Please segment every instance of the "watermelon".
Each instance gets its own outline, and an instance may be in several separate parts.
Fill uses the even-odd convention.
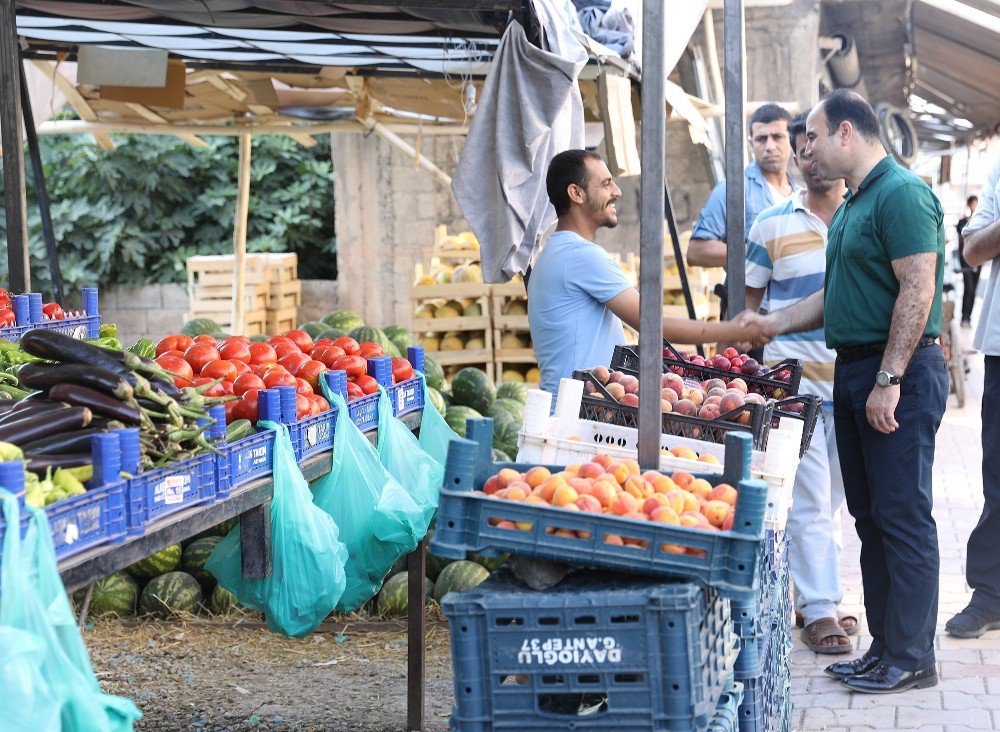
[[[170,572],[178,567],[182,557],[182,548],[180,544],[174,544],[159,552],[143,559],[126,568],[128,572],[138,579],[149,579]]]
[[[109,614],[121,617],[130,615],[134,613],[140,590],[138,582],[126,572],[120,571],[103,578],[94,583],[89,609],[89,614],[97,616]],[[78,605],[82,603],[87,590],[79,590],[74,597]]]
[[[493,462],[497,463],[506,462],[514,462],[510,455],[500,450],[494,448],[491,452]]]
[[[366,342],[370,342],[375,343],[381,347],[386,356],[400,356],[401,354],[395,344],[388,338],[384,332],[379,329],[367,326],[362,326],[351,331],[349,335],[359,343]]]
[[[490,573],[487,569],[475,562],[466,560],[459,560],[451,563],[442,570],[436,582],[433,596],[439,603],[445,595],[451,592],[461,592],[473,589],[489,577]]]
[[[512,422],[501,424],[500,425],[494,424],[493,441],[493,447],[509,455],[516,455],[518,451],[518,434],[520,427]]]
[[[265,334],[257,334],[249,336],[250,342],[266,342],[269,338],[269,336]]]
[[[320,334],[329,329],[328,325],[320,321],[313,321],[299,325],[298,329],[308,333],[314,340],[319,338]]]
[[[514,417],[500,404],[494,403],[484,416],[488,416],[494,420],[494,431],[500,424],[514,423]]]
[[[445,421],[460,437],[466,437],[466,423],[468,419],[483,417],[480,413],[473,409],[463,406],[455,405],[447,408],[445,415]]]
[[[199,335],[205,334],[214,335],[221,332],[220,326],[212,320],[207,318],[195,318],[184,323],[180,330],[180,334],[193,337]]]
[[[405,357],[407,352],[407,348],[414,346],[414,339],[412,333],[407,329],[397,325],[390,325],[382,329],[384,333],[400,352],[401,356]]]
[[[474,409],[481,414],[486,414],[496,398],[496,387],[482,370],[472,367],[467,367],[460,370],[452,380],[452,393],[456,404]]]
[[[324,339],[335,340],[348,335],[349,332],[334,328],[325,330],[319,335],[318,339]]]
[[[387,617],[405,617],[408,613],[408,572],[404,571],[394,575],[384,584],[377,597],[377,609],[380,614]],[[433,595],[435,583],[427,578],[425,582],[425,600],[429,600]]]
[[[217,614],[225,614],[231,610],[240,607],[237,599],[235,595],[220,585],[216,585],[212,592],[209,601],[209,607],[212,613]]]
[[[527,387],[526,383],[517,381],[503,381],[497,389],[496,395],[497,399],[512,399],[525,405],[527,398]]]
[[[181,570],[195,577],[203,587],[210,588],[216,583],[215,577],[205,570],[204,566],[216,546],[221,540],[217,535],[198,539],[187,546],[183,551],[180,567]]]
[[[426,382],[428,386],[438,390],[443,389],[445,385],[444,372],[440,364],[432,357],[425,355],[424,373],[426,378]]]
[[[507,412],[513,419],[514,423],[519,425],[523,423],[524,411],[524,405],[520,402],[507,398],[498,398],[494,403],[494,408],[499,408]]]
[[[361,316],[354,311],[346,310],[337,310],[325,316],[321,321],[329,327],[348,332],[352,330],[363,326],[364,322]]]
[[[181,613],[197,613],[202,599],[202,592],[197,580],[186,572],[172,571],[154,578],[147,584],[142,593],[139,604],[140,614],[151,614],[163,617]]]
[[[449,408],[455,405],[454,399],[450,391],[444,389],[440,389],[439,392],[446,405],[446,408]]]
[[[503,553],[496,557],[487,557],[474,553],[468,553],[468,559],[479,564],[489,571],[492,572],[505,563],[510,557],[510,553]]]
[[[444,415],[447,408],[445,401],[441,394],[435,389],[428,387],[427,390],[427,399],[440,414]]]
[[[235,526],[239,525],[240,519],[238,515],[213,527],[214,535],[221,537],[227,536]]]

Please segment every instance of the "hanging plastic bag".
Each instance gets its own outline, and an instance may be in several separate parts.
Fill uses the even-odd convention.
[[[33,609],[27,594],[33,591],[30,578],[21,559],[20,512],[16,497],[7,491],[0,489],[0,504],[6,528],[3,539],[3,553],[0,557],[0,729],[15,732],[60,732],[60,705],[53,690],[41,671],[45,651],[44,640],[26,629],[28,618]]]
[[[446,461],[449,443],[453,439],[460,439],[460,435],[453,431],[442,416],[428,398],[426,383],[424,374],[417,372],[421,380],[422,387],[424,391],[424,408],[422,413],[419,437],[419,444],[422,449],[444,467]]]
[[[270,630],[292,637],[301,638],[313,631],[336,606],[345,588],[345,563],[348,558],[347,549],[340,540],[338,527],[332,518],[313,504],[311,493],[298,465],[286,425],[261,420],[260,427],[276,430],[273,475],[274,487],[270,510],[272,559],[272,575],[266,578],[249,579],[243,578],[240,528],[238,524],[217,546],[205,566],[222,587],[232,592],[243,605],[263,612]]]
[[[315,503],[332,516],[340,528],[349,557],[346,567],[347,585],[337,609],[348,613],[355,610],[378,592],[387,573],[397,559],[415,548],[422,534],[418,529],[424,520],[422,509],[392,475],[384,468],[374,447],[350,419],[347,404],[342,396],[326,388],[325,380],[320,380],[327,398],[338,411],[334,436],[331,471],[311,484]]]
[[[423,538],[437,509],[444,472],[443,464],[424,451],[411,431],[394,415],[391,401],[385,389],[380,384],[379,388],[377,449],[382,465],[400,482],[423,512],[421,523],[417,528],[419,538]]]

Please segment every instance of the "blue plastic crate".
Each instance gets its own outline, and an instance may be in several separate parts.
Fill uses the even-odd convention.
[[[424,406],[424,392],[419,376],[398,383],[387,388],[388,395],[392,404],[394,415],[399,416],[417,411],[422,411]]]
[[[125,483],[120,481],[97,488],[92,488],[85,493],[57,502],[45,508],[55,547],[57,558],[61,559],[74,556],[90,548],[123,541],[126,535]]]
[[[715,714],[708,727],[706,732],[737,732],[739,728],[739,707],[743,699],[743,685],[739,682],[731,680],[728,688],[719,699]]]
[[[541,592],[525,588],[503,568],[476,589],[463,593],[450,593],[442,599],[442,609],[450,624],[456,702],[450,728],[465,731],[578,729],[583,730],[698,730],[706,728],[730,679],[736,644],[725,603],[714,590],[695,584],[623,577],[594,572],[573,574],[557,586]]]
[[[100,315],[88,315],[74,318],[66,318],[62,320],[52,320],[33,323],[29,328],[34,329],[44,329],[57,331],[71,336],[78,339],[87,338],[97,338],[102,319]]]
[[[523,473],[534,465],[491,462],[492,419],[468,420],[468,440],[454,439],[450,444],[432,548],[434,555],[461,560],[469,551],[492,557],[506,551],[555,561],[603,568],[633,574],[690,579],[718,588],[725,597],[747,597],[753,595],[767,499],[767,484],[750,478],[751,437],[743,432],[727,437],[724,475],[700,475],[714,485],[723,481],[739,487],[733,530],[722,532],[710,532],[690,528],[496,499],[479,491],[487,479],[506,466]],[[605,542],[609,534],[632,539],[638,546],[619,546]],[[531,525],[529,530],[506,529],[495,524],[504,520]],[[675,554],[676,546],[692,548],[699,554]],[[565,529],[577,533],[572,537],[555,535],[555,531]],[[557,472],[563,466],[546,466]]]
[[[740,653],[736,663],[735,674],[737,679],[751,678],[760,675],[769,637],[781,626],[788,627],[791,606],[787,557],[787,545],[783,532],[767,530],[758,561],[758,585],[756,597],[731,601],[731,610],[735,632],[740,639]]]
[[[744,686],[744,698],[739,707],[740,732],[790,732],[792,707],[791,696],[791,671],[790,652],[792,644],[790,629],[786,626],[780,625],[771,629],[763,641],[762,658],[759,672],[756,676],[740,679]]]
[[[374,393],[348,402],[348,410],[352,422],[363,432],[368,432],[377,428],[378,424],[378,405],[379,393]]]
[[[62,320],[45,320],[42,311],[42,297],[40,293],[30,293],[12,297],[12,305],[18,325],[10,328],[0,329],[0,338],[17,343],[26,332],[35,329],[55,330],[78,338],[97,338],[102,321],[99,313],[97,288],[81,288],[82,310],[87,314],[77,317],[68,317]]]
[[[333,446],[334,434],[338,410],[333,406],[329,411],[288,424],[289,433],[299,461],[320,453],[332,450]]]
[[[214,502],[216,485],[216,456],[213,452],[190,458],[159,469],[139,474],[126,481],[127,527],[129,534],[141,534],[147,525],[162,518],[195,505]]]
[[[273,458],[275,434],[273,430],[261,430],[257,433],[231,443],[215,443],[222,456],[216,456],[216,496],[220,498],[226,497],[234,489],[251,481],[271,474],[273,470]]]

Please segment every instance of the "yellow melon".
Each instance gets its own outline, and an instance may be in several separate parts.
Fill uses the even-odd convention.
[[[462,310],[461,305],[453,301],[450,301],[436,308],[435,318],[453,318],[462,316]]]
[[[440,339],[432,334],[429,334],[421,338],[421,344],[426,352],[435,352],[440,350]]]
[[[440,350],[445,351],[457,351],[464,350],[465,346],[464,340],[458,332],[447,332],[441,339],[440,346]]]
[[[479,243],[475,235],[471,231],[466,231],[460,233],[457,237],[461,244],[461,248],[468,249],[479,249]]]
[[[464,306],[463,311],[464,316],[469,317],[481,317],[483,314],[481,303],[477,302],[472,302]]]
[[[501,339],[501,347],[505,349],[522,349],[528,347],[528,339],[513,333],[505,333]]]
[[[465,350],[481,350],[486,348],[485,338],[481,336],[470,336],[465,343]]]
[[[501,381],[507,381],[524,382],[525,378],[524,374],[516,370],[512,369],[508,369],[503,372]]]
[[[431,271],[430,275],[435,278],[436,282],[439,284],[447,284],[453,281],[452,279],[453,275],[453,268],[446,265],[436,265]]]
[[[431,303],[425,303],[420,305],[415,313],[414,317],[417,319],[433,319],[435,316],[437,308]]]
[[[528,314],[526,301],[522,300],[512,300],[506,304],[503,312],[507,315],[516,315],[523,316]]]
[[[458,265],[451,274],[451,282],[458,283],[483,283],[483,276],[480,266],[476,264],[469,264],[467,265]]]
[[[540,368],[534,367],[529,369],[525,376],[525,381],[532,383],[540,383]]]
[[[433,286],[438,284],[437,280],[429,274],[427,275],[423,275],[416,280],[414,284],[416,286]]]

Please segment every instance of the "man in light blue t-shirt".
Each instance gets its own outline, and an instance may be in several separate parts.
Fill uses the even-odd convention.
[[[556,394],[560,378],[569,378],[574,370],[610,364],[614,346],[625,342],[622,321],[637,329],[639,318],[639,294],[626,277],[617,262],[593,240],[599,227],[615,227],[618,222],[616,204],[622,193],[601,157],[587,150],[568,150],[555,156],[549,166],[546,179],[548,195],[559,217],[557,228],[539,255],[528,279],[527,287],[529,324],[534,348],[541,372],[541,389]],[[765,340],[760,333],[738,328],[734,322],[712,323],[701,321],[672,318],[663,322],[663,336],[678,343],[731,342],[753,340],[762,344]]]

